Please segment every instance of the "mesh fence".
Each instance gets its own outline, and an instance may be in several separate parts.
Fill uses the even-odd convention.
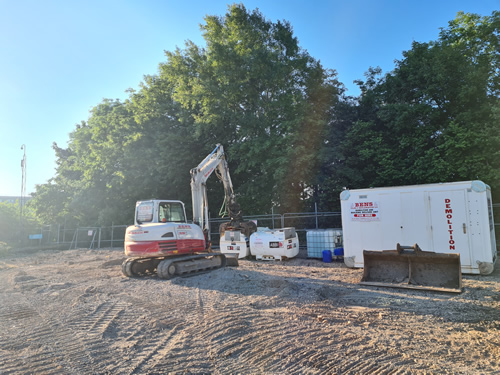
[[[92,249],[112,247],[123,247],[125,234],[126,225],[114,225],[107,227],[88,227],[68,228],[62,225],[43,225],[40,229],[39,233],[29,235],[27,241],[29,246],[51,247],[65,249],[87,248]]]
[[[334,260],[342,255],[342,225],[340,212],[318,212],[287,213],[283,214],[251,215],[245,216],[245,220],[252,220],[256,222],[257,226],[272,229],[294,227],[299,238],[300,247],[302,256],[313,258],[322,258],[324,250],[329,251]],[[28,244],[32,246],[38,246],[70,249],[83,248],[95,249],[100,248],[123,248],[125,232],[127,225],[114,225],[103,227],[89,227],[69,228],[62,225],[43,225],[38,233],[29,235]],[[219,225],[229,220],[226,218],[209,219],[211,234],[210,239],[214,248],[218,248],[220,238]],[[497,247],[500,248],[500,204],[493,204]]]
[[[497,248],[500,252],[500,203],[492,204],[493,208],[493,212],[495,229],[495,236]]]

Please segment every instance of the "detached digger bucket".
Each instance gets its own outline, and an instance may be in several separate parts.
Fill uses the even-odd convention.
[[[376,286],[405,288],[408,289],[419,289],[459,293],[462,292],[462,280],[460,258],[460,254],[452,254],[438,253],[427,251],[422,251],[416,243],[413,247],[397,245],[396,250],[373,251],[363,250],[364,264],[364,273],[360,284]]]

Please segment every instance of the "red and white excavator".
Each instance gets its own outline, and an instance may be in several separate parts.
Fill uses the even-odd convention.
[[[231,221],[221,225],[221,235],[226,229],[240,231],[246,233],[248,237],[257,229],[253,222],[243,222],[239,206],[236,202],[227,162],[225,158],[223,146],[219,144],[196,168],[191,169],[191,183],[193,210],[193,224],[187,222],[185,208],[183,202],[176,200],[158,200],[154,199],[136,202],[135,225],[130,226],[126,229],[125,240],[125,253],[128,258],[122,263],[122,270],[123,274],[130,277],[150,274],[156,272],[161,279],[169,279],[173,276],[203,272],[226,266],[226,256],[219,252],[212,252],[210,244],[210,228],[208,218],[208,208],[206,182],[214,171],[224,185],[225,197]]]

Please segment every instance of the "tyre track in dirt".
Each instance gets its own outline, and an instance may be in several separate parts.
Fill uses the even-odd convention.
[[[164,332],[156,338],[153,338],[143,343],[143,350],[136,354],[136,358],[129,367],[127,373],[132,374],[143,374],[148,373],[156,368],[162,369],[161,362],[171,354],[172,350],[181,339],[182,334],[179,333],[178,329],[174,327],[173,329]]]
[[[0,348],[8,353],[0,364],[0,373],[59,374],[63,372],[70,374],[77,374],[81,371],[92,373],[93,369],[90,357],[90,353],[81,340],[73,331],[65,327],[56,320],[41,315],[27,300],[22,303],[8,307],[0,312],[0,321],[30,327],[29,331],[22,329],[18,330],[15,336],[4,337],[0,337]],[[26,349],[34,347],[36,349],[34,353],[28,354]],[[19,301],[24,299],[19,295]]]
[[[149,373],[161,359],[165,357],[176,344],[182,336],[185,323],[184,319],[177,317],[169,307],[171,302],[163,303],[159,299],[152,303],[139,295],[132,297],[127,293],[121,293],[110,296],[105,285],[100,288],[89,288],[78,299],[85,299],[91,297],[101,300],[103,295],[108,295],[107,300],[96,305],[91,303],[93,310],[89,309],[81,315],[75,325],[78,330],[87,332],[85,342],[90,349],[94,358],[99,359],[99,368],[107,373],[132,374],[142,374]]]
[[[104,369],[110,373],[120,370],[122,361],[112,346],[112,342],[117,336],[118,327],[122,326],[126,322],[134,321],[135,317],[132,310],[130,304],[119,301],[108,301],[99,304],[93,310],[76,312],[72,322],[67,323],[74,330],[80,333],[83,342],[91,354],[92,358],[98,365],[100,369]]]
[[[251,302],[243,304],[224,294],[217,299],[213,297],[213,290],[208,286],[204,288],[187,289],[183,291],[197,290],[196,303],[187,304],[185,310],[189,312],[186,319],[186,331],[189,337],[198,336],[205,346],[198,345],[194,339],[179,341],[187,354],[180,354],[175,357],[178,365],[167,355],[153,370],[167,369],[174,372],[190,371],[194,373],[248,373],[249,368],[254,369],[253,373],[320,374],[342,373],[355,374],[393,374],[415,373],[415,368],[424,371],[434,368],[434,373],[440,372],[436,366],[435,345],[419,346],[421,355],[412,348],[410,339],[405,340],[405,335],[411,338],[415,328],[428,324],[440,330],[443,323],[435,320],[429,322],[425,316],[418,317],[402,312],[397,313],[402,322],[389,318],[396,313],[388,309],[384,295],[393,296],[390,292],[374,293],[363,290],[337,290],[331,286],[328,294],[322,285],[307,297],[309,302],[305,305],[294,302],[282,305],[276,297],[253,297]],[[293,282],[281,283],[273,282],[282,285],[278,295],[289,295],[298,288]],[[389,336],[393,330],[399,344],[393,347],[390,340],[381,346],[378,335]],[[205,357],[192,354],[208,348],[213,367],[208,366]],[[356,301],[369,301],[369,297],[382,307],[355,306]],[[406,343],[418,361],[405,354],[405,347],[401,342]],[[203,312],[195,319],[189,319],[197,311]],[[397,303],[404,307],[406,302],[396,298]],[[185,299],[195,299],[188,292]],[[196,282],[180,284],[196,286]],[[372,325],[380,326],[373,330]],[[458,357],[460,353],[452,353]]]
[[[124,304],[116,306],[111,303],[102,304],[93,312],[86,315],[84,306],[74,309],[71,304],[52,304],[54,300],[65,299],[65,295],[73,296],[78,288],[73,288],[74,284],[70,282],[61,283],[57,277],[44,275],[44,269],[51,266],[42,264],[37,273],[32,273],[32,266],[25,269],[33,275],[21,270],[9,278],[14,290],[20,291],[14,300],[25,302],[8,305],[9,309],[0,314],[0,321],[7,319],[24,319],[21,326],[16,327],[16,333],[9,338],[10,346],[15,342],[26,343],[24,352],[19,350],[10,350],[4,357],[10,359],[0,364],[0,373],[67,374],[97,373],[96,369],[116,361],[106,344],[102,339],[111,325],[124,310]],[[80,294],[80,298],[88,294],[88,290],[94,288],[87,288],[86,293]],[[1,347],[9,347],[2,343]]]
[[[13,366],[12,368],[6,367],[5,370],[23,373],[33,373],[54,374],[64,372],[70,374],[76,374],[81,370],[93,373],[93,368],[90,353],[79,335],[65,324],[56,316],[45,309],[46,299],[39,299],[37,294],[46,292],[51,295],[58,295],[59,292],[71,287],[71,283],[60,283],[47,280],[43,275],[36,272],[31,268],[17,269],[9,279],[9,283],[15,291],[15,303],[5,304],[0,319],[14,319],[16,323],[16,333],[10,343],[20,343],[24,350],[9,350],[9,355],[13,360],[8,365],[6,361],[4,366]],[[27,294],[34,294],[31,298],[27,298]],[[35,354],[31,349],[35,348]],[[22,366],[18,370],[16,366]]]
[[[175,371],[184,372],[188,368],[195,373],[213,373],[206,344],[198,333],[207,320],[204,319],[205,313],[202,299],[198,291],[186,290],[181,299],[170,296],[154,305],[146,308],[151,319],[151,324],[156,330],[156,338],[150,337],[144,338],[143,345],[144,350],[137,354],[141,357],[140,361],[134,364],[132,374],[161,373]],[[191,350],[185,350],[188,346]]]
[[[297,349],[297,337],[304,336],[309,333],[310,326],[301,324],[280,323],[287,320],[287,313],[278,308],[248,308],[232,305],[221,306],[218,302],[206,297],[206,293],[198,292],[198,309],[200,315],[195,319],[189,322],[187,332],[189,337],[197,337],[196,342],[203,344],[183,343],[192,350],[180,354],[175,358],[183,365],[177,366],[171,361],[172,357],[165,357],[162,363],[171,371],[179,371],[188,370],[193,373],[244,373],[249,368],[261,369],[270,373],[284,372],[289,373],[302,373],[306,361],[316,363],[320,360],[314,357],[315,353],[311,349],[305,348]],[[292,366],[282,369],[282,360],[288,356],[296,363],[296,369]],[[213,372],[206,364],[205,356],[193,355],[207,350],[213,366]],[[311,337],[309,341],[322,340],[321,336],[322,332],[319,328],[317,335]],[[332,369],[326,363],[321,366],[326,374]],[[154,369],[160,369],[162,364],[158,364]],[[218,313],[210,314],[206,312],[215,311]],[[187,311],[197,311],[194,307]],[[185,368],[187,362],[190,367]],[[315,354],[319,357],[324,354]],[[315,370],[316,374],[322,372]],[[265,306],[264,301],[260,305]]]
[[[446,373],[461,374],[499,372],[500,343],[497,334],[500,327],[498,316],[500,284],[498,276],[468,277],[463,281],[467,288],[462,295],[448,295],[361,287],[357,285],[358,271],[312,261],[297,261],[269,263],[242,261],[239,268],[228,268],[197,276],[164,280],[153,277],[130,279],[122,277],[119,266],[121,251],[64,251],[47,258],[40,256],[8,259],[8,267],[0,268],[0,329],[0,373],[13,374],[158,374],[167,373],[218,374],[392,374]]]
[[[0,337],[0,348],[2,360],[0,363],[0,374],[28,373],[34,371],[54,373],[59,365],[57,359],[50,360],[45,359],[46,349],[40,347],[39,351],[42,355],[41,364],[38,356],[23,356],[22,354],[29,344],[29,340],[35,340],[41,336],[52,333],[48,327],[42,329],[38,328],[35,332],[30,334],[28,338],[25,334],[16,335],[14,338],[4,331]],[[38,315],[36,311],[26,304],[15,304],[17,305],[3,306],[0,310],[0,322],[2,322],[2,326],[8,325],[12,328],[17,328],[17,325],[34,325],[33,320],[37,321]]]
[[[113,306],[108,302],[98,306],[95,311],[101,312],[99,318],[97,313],[90,319],[87,325],[92,332],[108,332],[105,345],[101,348],[107,351],[103,356],[108,358],[107,366],[100,366],[110,373],[131,374],[139,374],[158,373],[171,366],[162,366],[164,359],[175,360],[176,350],[182,349],[186,334],[186,321],[184,309],[191,310],[191,304],[183,304],[181,299],[168,295],[154,294],[155,287],[151,287],[148,293],[144,295],[128,292],[124,292],[113,295]],[[130,279],[132,289],[143,283],[151,283],[154,278],[145,279]],[[107,293],[104,286],[100,293]],[[151,293],[154,299],[149,298]],[[96,352],[98,348],[94,348]]]

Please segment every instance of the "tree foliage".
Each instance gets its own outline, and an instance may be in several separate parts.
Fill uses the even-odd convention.
[[[414,42],[389,73],[383,74],[379,68],[369,68],[363,81],[358,81],[362,93],[358,98],[346,97],[334,71],[326,69],[300,46],[291,26],[287,21],[270,22],[257,10],[249,11],[242,5],[231,5],[224,16],[207,16],[201,29],[206,45],[198,46],[188,40],[183,48],[165,52],[167,60],[160,64],[158,74],[145,76],[137,90],[130,89],[127,101],[104,100],[93,109],[88,120],[76,126],[65,149],[54,144],[57,161],[57,173],[49,183],[37,187],[33,204],[42,221],[88,225],[132,222],[135,200],[154,198],[179,199],[190,205],[189,170],[194,167],[219,143],[223,144],[228,155],[232,178],[243,211],[250,214],[267,213],[273,207],[284,212],[301,211],[319,202],[322,209],[338,210],[338,197],[341,189],[479,179],[491,185],[495,194],[500,193],[500,144],[499,11],[485,17],[461,13],[442,30],[438,40],[426,43]],[[214,176],[208,185],[211,215],[216,216],[223,197],[221,185]]]
[[[28,235],[33,234],[40,233],[40,228],[39,221],[35,214],[30,201],[24,204],[23,203],[22,217],[21,215],[20,204],[18,200],[14,203],[6,202],[0,202],[0,255],[7,247],[25,245],[27,244]]]
[[[268,212],[273,205],[290,209],[301,205],[302,193],[313,177],[317,161],[315,150],[319,148],[328,120],[328,111],[337,99],[340,88],[333,72],[326,70],[306,52],[300,48],[288,22],[269,23],[259,11],[248,12],[243,6],[232,5],[225,17],[207,16],[202,31],[208,46],[202,49],[188,42],[185,50],[178,50],[174,53],[167,53],[168,61],[161,65],[160,77],[169,81],[175,86],[174,100],[190,113],[197,147],[205,153],[216,143],[224,144],[229,153],[234,183],[242,205],[253,212]]]
[[[379,68],[369,68],[364,81],[358,81],[362,93],[354,106],[355,116],[350,115],[347,126],[337,124],[331,130],[332,143],[336,139],[341,143],[332,148],[333,164],[332,174],[327,180],[328,186],[359,188],[373,186],[392,186],[480,179],[491,185],[498,199],[500,184],[500,137],[498,117],[499,93],[499,51],[500,12],[495,12],[489,17],[459,13],[446,30],[442,29],[439,40],[427,43],[413,42],[411,50],[405,52],[393,71],[384,75]]]
[[[224,145],[228,155],[232,178],[241,205],[246,212],[267,212],[274,206],[284,209],[299,209],[308,196],[303,192],[315,177],[318,161],[316,150],[320,147],[327,127],[330,108],[337,99],[341,87],[335,78],[335,73],[326,69],[299,46],[290,24],[286,22],[270,22],[257,10],[250,12],[242,5],[232,5],[224,17],[206,16],[202,30],[206,43],[204,48],[187,41],[184,49],[166,53],[166,62],[160,64],[158,75],[145,77],[138,90],[130,90],[129,99],[124,102],[105,100],[93,109],[88,121],[79,125],[71,135],[68,148],[64,149],[54,145],[58,162],[57,175],[49,183],[38,187],[35,197],[38,212],[46,219],[71,220],[80,224],[93,225],[113,221],[130,222],[135,200],[157,197],[190,201],[189,170],[194,167],[219,143]],[[223,198],[223,190],[214,177],[208,185],[212,215],[216,215]]]

